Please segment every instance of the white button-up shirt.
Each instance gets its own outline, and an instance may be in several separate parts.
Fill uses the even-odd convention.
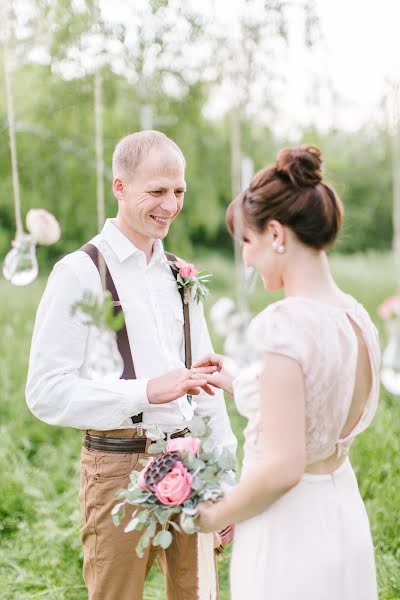
[[[167,404],[153,405],[147,401],[147,384],[150,379],[185,366],[184,351],[183,306],[176,282],[165,256],[161,241],[157,240],[154,245],[152,258],[148,264],[144,253],[134,246],[111,221],[107,220],[103,229],[91,242],[96,245],[105,259],[118,292],[123,311],[137,379],[106,383],[89,379],[87,373],[87,363],[95,343],[94,330],[83,323],[82,316],[71,314],[71,306],[87,290],[101,297],[102,289],[99,273],[88,255],[79,250],[66,256],[56,264],[50,276],[38,310],[33,334],[26,392],[27,404],[34,415],[50,424],[87,429],[106,430],[135,427],[129,417],[143,412],[143,425],[156,424],[165,432],[183,429],[193,415],[193,409],[185,396]],[[216,441],[234,452],[236,445],[227,414],[222,392],[218,389],[213,397],[203,392],[194,398],[196,414],[211,416],[210,426]],[[193,362],[212,351],[212,347],[201,303],[191,300],[189,305],[191,329]]]

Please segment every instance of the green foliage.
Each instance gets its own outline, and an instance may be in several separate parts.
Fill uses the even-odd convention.
[[[88,290],[85,290],[81,299],[75,302],[71,308],[71,314],[80,313],[85,316],[85,324],[94,326],[105,329],[110,329],[113,331],[119,331],[124,325],[124,314],[122,310],[116,314],[111,292],[104,291],[102,301]]]
[[[69,52],[76,44],[83,53],[95,8],[92,0],[76,3],[65,0],[31,0],[37,10],[31,24],[32,35],[19,47],[20,60],[14,74],[14,89],[22,205],[24,214],[32,207],[43,207],[54,213],[61,225],[62,239],[55,246],[38,249],[41,266],[77,248],[95,235],[97,229],[93,102],[93,66],[87,69],[84,55]],[[230,55],[223,39],[206,40],[216,46],[214,76],[209,76],[210,64],[196,70],[191,64],[181,69],[174,66],[183,60],[184,46],[172,43],[168,27],[173,14],[171,2],[156,2],[146,8],[152,13],[154,24],[149,41],[140,29],[133,48],[128,44],[126,27],[101,23],[99,27],[105,40],[118,48],[120,60],[127,63],[126,69],[138,83],[133,84],[106,63],[102,70],[104,85],[104,152],[106,167],[106,216],[115,216],[117,204],[111,190],[111,157],[116,143],[123,135],[141,129],[141,110],[151,100],[154,117],[154,127],[162,130],[180,145],[187,160],[186,178],[188,186],[184,209],[172,226],[167,246],[183,256],[199,246],[229,251],[230,240],[225,228],[225,210],[232,198],[230,178],[230,131],[228,115],[219,122],[206,118],[204,108],[222,80],[229,75],[224,69]],[[305,131],[295,142],[314,142],[322,148],[329,177],[344,201],[346,212],[345,224],[337,249],[344,253],[375,249],[389,249],[392,237],[391,210],[391,165],[387,134],[377,126],[346,134],[335,130],[322,134],[312,129]],[[267,11],[259,23],[244,24],[244,32],[252,42],[246,45],[246,52],[253,56],[259,44],[264,50],[256,58],[265,62],[252,79],[270,82],[274,80],[274,63],[262,43],[275,38],[285,43],[285,2],[266,2]],[[273,160],[278,148],[288,144],[288,140],[275,138],[269,127],[253,117],[243,108],[241,119],[241,141],[243,153],[253,158],[257,170]],[[5,142],[0,148],[0,255],[4,255],[9,247],[15,231],[9,147]],[[178,21],[187,23],[187,33],[192,43],[206,33],[200,15],[192,15],[183,6],[176,15]],[[28,62],[26,49],[46,39],[43,27],[50,38],[51,60],[43,64]],[[308,36],[316,40],[315,15],[305,2]],[[0,95],[0,127],[6,140],[6,112],[4,95]],[[249,73],[247,66],[242,64],[236,67],[246,93]],[[143,75],[149,60],[162,65],[149,75]],[[174,83],[167,93],[165,83],[167,75]],[[265,96],[270,107],[279,100]],[[0,72],[0,88],[4,87],[3,76]],[[172,58],[167,66],[165,56]],[[250,97],[247,105],[253,110]]]

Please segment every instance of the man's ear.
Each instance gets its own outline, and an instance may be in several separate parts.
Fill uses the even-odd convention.
[[[117,178],[114,178],[112,187],[114,196],[118,200],[123,200],[124,198],[124,186],[123,182],[120,178],[116,177]]]

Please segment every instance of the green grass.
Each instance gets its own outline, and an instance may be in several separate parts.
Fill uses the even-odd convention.
[[[0,596],[3,600],[83,600],[87,597],[81,576],[81,552],[79,536],[78,487],[78,461],[81,438],[80,431],[46,426],[31,415],[25,406],[24,391],[30,340],[36,308],[45,283],[44,277],[29,288],[16,289],[1,280],[0,287],[2,306],[0,318],[1,333],[0,364]],[[351,456],[370,518],[376,552],[380,594],[380,600],[399,600],[400,596],[400,400],[383,392],[377,416],[371,428],[354,443]],[[348,258],[332,256],[331,262],[338,281],[344,290],[355,295],[375,318],[377,304],[395,289],[394,270],[390,257],[370,254]],[[221,295],[233,295],[233,266],[215,254],[202,254],[195,259],[199,266],[214,273],[213,285],[214,295],[209,304]],[[164,599],[162,576],[155,567],[146,585],[145,600]],[[259,310],[272,299],[258,285],[251,303],[254,311]],[[222,600],[228,600],[228,561],[220,562]],[[229,409],[235,431],[241,441],[243,422],[230,403]],[[220,340],[216,340],[216,346],[220,348]]]

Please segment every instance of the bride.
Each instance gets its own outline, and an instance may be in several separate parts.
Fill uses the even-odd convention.
[[[254,176],[248,189],[230,205],[227,216],[229,229],[234,235],[234,212],[240,211],[243,223],[241,234],[244,262],[258,270],[268,292],[283,288],[285,298],[268,306],[251,322],[248,340],[258,352],[259,359],[232,379],[224,368],[224,356],[209,355],[193,367],[217,365],[219,370],[208,381],[233,395],[239,411],[249,420],[245,432],[244,465],[240,483],[218,504],[204,503],[199,506],[199,524],[204,532],[221,530],[229,524],[236,524],[231,569],[231,600],[377,600],[374,554],[368,519],[353,470],[347,455],[353,440],[369,426],[376,412],[379,395],[379,345],[376,330],[364,308],[352,297],[339,289],[330,272],[325,250],[335,239],[341,225],[343,212],[340,199],[322,178],[320,151],[314,146],[281,150],[274,166],[267,167]]]

